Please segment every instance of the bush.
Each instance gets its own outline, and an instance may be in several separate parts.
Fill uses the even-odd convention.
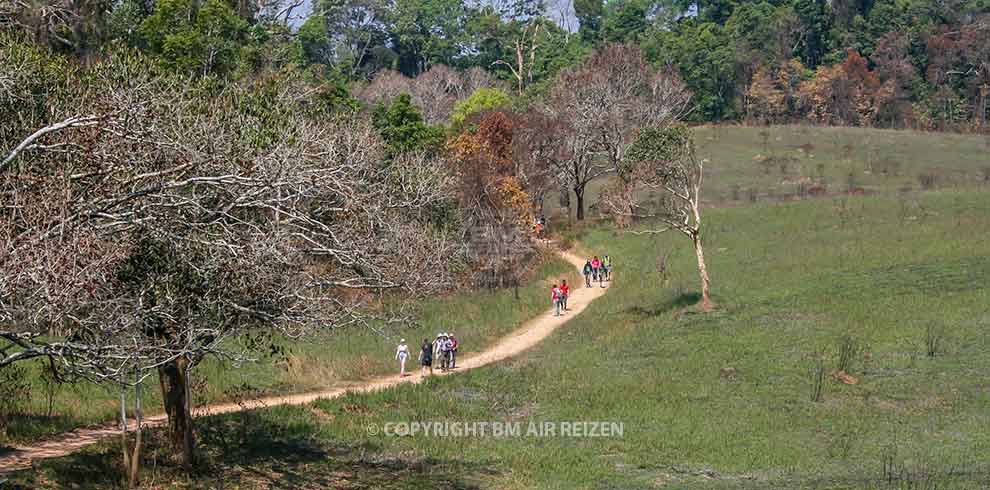
[[[31,399],[31,386],[27,370],[23,367],[16,364],[0,367],[0,422],[5,422],[10,416],[23,412],[26,408]]]
[[[451,116],[451,122],[453,127],[459,127],[469,116],[496,109],[509,107],[511,103],[510,97],[504,92],[495,88],[480,88],[466,99],[457,103]]]

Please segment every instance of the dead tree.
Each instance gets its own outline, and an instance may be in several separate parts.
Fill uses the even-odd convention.
[[[517,83],[517,94],[522,97],[526,83],[532,83],[534,66],[536,62],[536,53],[539,47],[540,17],[535,17],[526,23],[518,37],[513,43],[513,51],[515,55],[515,59],[512,63],[501,59],[494,61],[491,66],[502,65],[508,67]]]
[[[637,192],[617,192],[613,189],[604,193],[602,197],[603,206],[613,215],[624,213],[633,217],[657,219],[665,226],[661,228],[636,231],[632,233],[655,234],[673,230],[679,232],[691,240],[696,257],[701,284],[701,310],[710,310],[713,306],[711,299],[711,282],[704,256],[702,241],[701,193],[703,181],[704,160],[697,158],[690,130],[686,127],[678,125],[661,129],[645,128],[641,130],[626,159],[634,183],[646,190],[658,191],[661,197],[654,203],[637,203]]]

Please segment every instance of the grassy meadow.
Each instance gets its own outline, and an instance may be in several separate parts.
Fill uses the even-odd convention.
[[[705,209],[706,250],[717,310],[702,314],[692,309],[699,283],[690,243],[676,235],[638,235],[593,225],[574,232],[582,250],[613,256],[617,274],[609,292],[538,346],[510,360],[454,376],[297,407],[284,407],[201,419],[198,423],[204,459],[191,475],[168,463],[159,441],[152,439],[144,481],[146,488],[262,488],[625,489],[795,488],[800,489],[984,489],[990,482],[990,295],[990,195],[973,182],[921,191],[915,173],[937,166],[948,176],[953,167],[976,176],[984,162],[975,155],[902,165],[900,178],[860,174],[857,186],[879,191],[792,201],[763,199]],[[13,474],[11,488],[75,488],[82,477],[93,488],[117,488],[121,479],[116,446],[109,442],[65,458],[37,463],[38,471]],[[715,196],[733,180],[765,188],[779,184],[778,175],[752,171],[755,142],[736,150],[715,147],[755,136],[760,129],[727,128],[707,151],[748,154],[715,169],[708,192]],[[388,436],[381,432],[389,423],[434,422],[519,422],[525,430],[521,437]],[[525,436],[529,423],[593,421],[621,423],[623,434],[607,437]],[[479,310],[473,319],[499,322],[526,309],[509,301]],[[855,134],[856,130],[817,129],[815,158],[825,160],[831,132]],[[909,140],[931,135],[891,133],[887,151],[905,152]],[[462,318],[470,300],[438,300],[452,318]],[[383,367],[389,367],[391,342],[382,342]],[[840,366],[855,384],[843,384],[834,373]],[[659,257],[668,257],[666,272],[657,271]],[[939,134],[948,142],[971,138]]]
[[[257,353],[258,362],[244,363],[238,366],[215,358],[208,359],[193,372],[195,404],[199,405],[221,401],[233,401],[250,397],[324,389],[348,385],[364,379],[396,372],[399,367],[393,353],[401,337],[406,339],[415,357],[423,338],[434,338],[438,332],[452,332],[459,338],[461,356],[482,350],[529,318],[549,307],[545,291],[551,279],[571,276],[575,281],[577,276],[571,265],[551,255],[546,255],[520,290],[520,299],[516,301],[513,290],[486,290],[429,299],[415,305],[416,325],[373,325],[371,329],[353,328],[318,337],[298,340],[277,340],[285,352],[274,357],[263,352]],[[87,383],[54,386],[45,382],[39,363],[27,363],[27,377],[30,381],[30,398],[20,409],[26,415],[12,416],[0,432],[0,446],[24,443],[81,426],[114,420],[119,412],[118,393],[109,393],[106,387]],[[143,391],[143,404],[146,411],[160,414],[162,403],[154,376]],[[415,362],[409,361],[406,368],[417,369]],[[47,385],[53,388],[51,401],[46,390]],[[47,416],[50,400],[52,404],[52,416]]]
[[[694,128],[698,157],[707,159],[703,197],[707,204],[716,206],[749,205],[760,202],[799,199],[819,185],[825,195],[858,194],[894,194],[918,190],[949,189],[977,189],[990,186],[990,136],[841,127],[823,127],[791,125],[763,127],[717,126]],[[596,216],[598,195],[607,180],[600,179],[589,184],[586,202],[590,216]],[[546,212],[553,222],[565,221],[555,195],[547,199]]]

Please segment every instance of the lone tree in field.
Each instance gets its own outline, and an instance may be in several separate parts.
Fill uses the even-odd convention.
[[[661,233],[672,230],[683,234],[691,240],[696,256],[701,285],[702,302],[700,306],[704,310],[710,310],[713,306],[711,299],[711,283],[703,252],[702,235],[701,192],[703,181],[703,160],[698,159],[690,130],[681,124],[664,128],[642,128],[625,157],[626,170],[637,187],[633,192],[605,192],[602,197],[603,206],[610,214],[659,219],[665,227],[636,233]],[[637,190],[658,191],[661,198],[652,203],[637,203]]]
[[[621,168],[625,153],[635,137],[637,128],[648,126],[662,128],[681,119],[688,111],[691,94],[679,77],[671,70],[656,71],[652,69],[639,49],[630,45],[609,44],[597,50],[579,67],[561,73],[553,85],[546,110],[564,123],[559,136],[566,148],[567,158],[559,164],[556,174],[561,183],[574,191],[577,199],[577,219],[584,219],[585,189],[589,182],[610,172],[618,172],[624,186],[631,185]]]
[[[461,251],[430,224],[436,208],[448,207],[454,196],[452,181],[442,161],[406,154],[383,166],[385,145],[368,122],[325,114],[312,118],[303,107],[308,89],[299,79],[268,79],[251,88],[191,82],[158,71],[155,64],[129,52],[117,52],[85,72],[31,47],[0,43],[0,65],[15,66],[13,83],[0,85],[0,116],[11,123],[0,132],[0,338],[0,367],[34,357],[50,357],[66,372],[104,383],[136,383],[157,373],[169,424],[169,436],[181,463],[192,463],[195,444],[191,416],[191,372],[208,355],[247,361],[260,343],[276,335],[299,336],[369,322],[367,303],[390,289],[412,298],[450,285],[442,257],[458,257]],[[46,80],[49,64],[61,67],[64,80]],[[38,90],[39,79],[51,83],[49,90]]]

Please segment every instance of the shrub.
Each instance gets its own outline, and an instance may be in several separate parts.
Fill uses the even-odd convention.
[[[7,418],[15,414],[23,412],[26,408],[31,398],[31,387],[27,370],[23,367],[16,364],[0,367],[0,422],[6,422]]]

